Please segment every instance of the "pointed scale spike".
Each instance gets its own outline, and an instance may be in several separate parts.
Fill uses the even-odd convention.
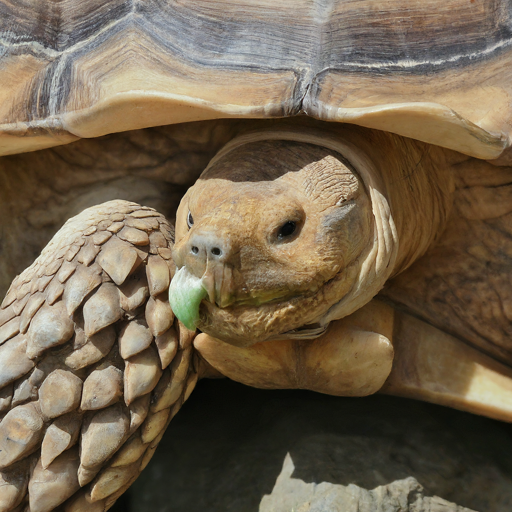
[[[74,335],[74,324],[69,315],[62,301],[58,301],[53,307],[46,304],[36,313],[27,332],[27,354],[31,359],[41,355],[45,350],[62,344],[68,341]]]
[[[139,474],[140,461],[127,466],[119,467],[107,467],[98,475],[91,485],[91,499],[93,502],[107,498],[134,481]]]
[[[128,406],[131,403],[137,398],[150,392],[155,388],[162,373],[159,357],[155,348],[151,345],[149,348],[126,361],[124,376],[124,385],[125,401]]]
[[[64,285],[57,279],[53,279],[51,283],[48,287],[45,293],[46,295],[46,300],[49,305],[53,305],[62,295],[64,291]]]
[[[148,446],[148,445],[143,443],[139,433],[135,433],[123,446],[116,455],[110,465],[112,467],[117,467],[126,466],[132,464],[138,460],[145,452]]]
[[[157,348],[161,363],[162,370],[164,369],[171,363],[177,352],[178,344],[178,335],[176,331],[172,326],[166,332],[159,336],[155,340],[155,344]]]
[[[10,339],[20,332],[20,317],[16,316],[10,320],[0,327],[0,344],[4,343],[5,341]]]
[[[149,410],[151,399],[151,394],[147,394],[142,396],[135,400],[129,405],[130,417],[130,434],[132,434],[137,430],[147,417]]]
[[[37,280],[37,289],[39,292],[43,292],[47,287],[50,282],[52,281],[53,277],[53,275],[47,276],[45,275]]]
[[[124,326],[121,330],[119,336],[119,350],[123,359],[127,359],[141,352],[149,347],[153,340],[153,337],[144,319],[135,319]]]
[[[128,434],[129,428],[129,419],[126,411],[122,404],[118,403],[94,414],[83,426],[81,440],[81,467],[90,472],[88,476],[94,477],[94,471],[98,471],[103,463],[115,453],[120,447]],[[84,486],[84,481],[81,481],[81,485]]]
[[[47,267],[44,268],[44,272],[46,276],[52,276],[56,274],[60,268],[63,262],[62,259],[55,259],[55,260],[45,266]]]
[[[169,329],[173,322],[174,318],[173,312],[166,296],[166,294],[162,294],[159,296],[150,298],[147,303],[145,316],[148,325],[154,337],[159,336]]]
[[[102,245],[106,242],[112,237],[112,233],[108,231],[101,231],[96,233],[95,233],[92,238],[93,243],[96,245],[100,246]]]
[[[150,413],[141,428],[141,438],[143,443],[150,443],[166,428],[170,413],[170,409],[168,408],[155,413]]]
[[[57,275],[57,279],[62,283],[65,283],[69,278],[76,270],[77,266],[75,262],[72,262],[64,261]]]
[[[29,496],[30,512],[51,512],[75,493],[80,487],[77,476],[80,460],[78,452],[78,446],[65,452],[54,460],[52,464],[46,469],[43,466],[40,459],[34,469],[29,484]]]
[[[22,299],[30,292],[31,288],[31,282],[27,282],[18,287],[16,291],[16,298],[19,302]]]
[[[24,334],[27,332],[28,328],[33,317],[45,302],[45,295],[39,292],[31,296],[27,304],[22,313],[20,321],[20,332]]]
[[[129,226],[125,226],[118,234],[117,236],[122,239],[125,240],[134,245],[140,246],[144,246],[149,244],[149,238],[147,233],[138,229]]]
[[[97,227],[94,225],[92,225],[83,231],[83,235],[85,236],[89,236],[93,234],[97,231]]]
[[[39,391],[39,401],[42,413],[45,418],[52,419],[77,409],[80,403],[82,388],[82,380],[71,372],[58,369],[50,373],[43,383]]]
[[[26,350],[27,344],[25,335],[19,335],[0,346],[0,388],[1,388],[21,377],[29,372],[35,365],[34,361],[28,358],[26,354]]]
[[[106,512],[105,503],[103,500],[92,503],[88,494],[85,490],[78,493],[67,503],[64,509],[64,512]]]
[[[113,326],[109,326],[92,336],[80,347],[67,356],[64,362],[70,369],[77,370],[86,367],[99,361],[109,353],[113,346],[116,340],[116,333]]]
[[[156,218],[138,219],[130,216],[126,218],[125,225],[131,227],[141,230],[146,231],[150,231],[158,229],[159,225]]]
[[[122,395],[123,389],[123,372],[112,365],[102,369],[98,369],[92,372],[87,378],[84,384],[80,409],[84,411],[87,410],[96,410],[105,408],[119,401]]]
[[[10,410],[12,401],[13,393],[13,386],[11,383],[0,388],[0,414],[5,413]]]
[[[30,298],[31,295],[28,293],[20,300],[19,300],[12,304],[12,307],[14,312],[17,316],[21,315],[21,314]]]
[[[88,266],[92,263],[102,248],[91,243],[88,243],[82,247],[75,260],[84,265]]]
[[[8,412],[0,424],[0,469],[5,468],[15,462],[25,457],[37,448],[43,437],[43,430],[44,424],[41,415],[33,403],[29,403],[15,408]]]
[[[16,299],[16,293],[17,291],[14,285],[14,280],[10,288],[5,297],[1,305],[1,309],[4,309],[11,305]]]
[[[146,271],[150,294],[155,296],[168,291],[170,283],[170,273],[169,268],[165,260],[159,256],[153,255],[148,258]]]
[[[149,289],[146,277],[144,274],[137,272],[135,274],[125,281],[119,290],[121,308],[127,312],[132,311],[141,306],[149,296]]]
[[[17,315],[14,311],[13,304],[5,309],[0,309],[0,327],[2,326],[12,319]]]
[[[172,253],[171,249],[167,248],[160,248],[159,246],[158,250],[158,254],[168,261],[172,259]]]
[[[103,283],[94,295],[88,299],[83,308],[84,324],[84,330],[87,337],[94,335],[102,329],[112,324],[121,318],[122,312],[120,305],[119,293],[117,287],[111,283]]]
[[[118,286],[122,285],[125,280],[135,267],[139,258],[137,251],[128,243],[123,241],[116,237],[112,237],[103,247],[97,258],[99,264]]]
[[[169,369],[169,376],[168,381],[166,378],[167,385],[159,384],[155,391],[155,396],[150,410],[155,413],[167,408],[174,404],[180,397],[184,389],[185,384],[190,365],[191,355],[191,348],[178,352]]]
[[[41,465],[45,469],[62,453],[76,444],[79,437],[82,420],[81,416],[77,412],[72,412],[54,420],[54,421],[47,429],[42,443],[41,452]]]
[[[38,392],[36,387],[31,383],[29,377],[17,382],[14,388],[14,393],[13,395],[11,407],[15,407],[24,403],[28,401],[33,401],[37,400],[38,396]]]
[[[110,232],[114,233],[118,233],[124,226],[124,223],[120,221],[116,222],[115,222],[112,224],[107,228]]]
[[[69,315],[72,315],[82,303],[86,296],[101,284],[102,280],[100,274],[102,269],[97,265],[93,265],[89,267],[79,265],[77,269],[67,282],[65,288],[63,296],[63,301],[66,306]]]

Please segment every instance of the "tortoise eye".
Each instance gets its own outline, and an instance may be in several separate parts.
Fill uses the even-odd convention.
[[[283,239],[292,235],[296,230],[296,222],[292,221],[287,221],[280,229],[278,233],[278,239],[282,240]]]
[[[187,220],[187,224],[189,228],[189,229],[193,226],[194,222],[193,218],[190,211],[188,213]]]

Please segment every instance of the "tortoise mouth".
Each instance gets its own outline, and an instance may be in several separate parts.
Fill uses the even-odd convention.
[[[199,320],[197,326],[200,330],[214,337],[237,346],[249,346],[259,342],[266,341],[289,339],[296,340],[308,340],[317,338],[323,335],[330,324],[321,320],[330,306],[327,299],[330,295],[330,288],[336,285],[340,278],[340,273],[308,293],[280,295],[269,300],[249,304],[247,300],[236,301],[225,307],[221,307],[206,298],[202,300],[199,311]]]

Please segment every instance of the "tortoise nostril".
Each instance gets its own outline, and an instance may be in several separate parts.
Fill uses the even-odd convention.
[[[199,248],[196,246],[192,246],[191,248],[191,252],[196,255],[199,253]]]
[[[219,248],[215,247],[211,249],[211,253],[216,256],[220,256],[222,253],[222,252]]]

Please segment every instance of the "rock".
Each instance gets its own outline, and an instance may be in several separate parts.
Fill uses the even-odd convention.
[[[415,478],[409,477],[403,480],[397,480],[387,485],[379,486],[372,490],[367,490],[353,484],[346,486],[333,484],[328,482],[316,483],[307,483],[300,479],[296,479],[292,477],[295,467],[290,454],[287,453],[281,473],[278,477],[271,495],[264,496],[260,504],[259,512],[295,511],[300,512],[430,512],[474,512],[469,509],[449,502],[438,497],[424,497],[424,489]]]
[[[113,511],[124,512],[128,503],[130,512],[153,510],[168,512],[336,512],[507,512],[512,510],[512,441],[510,428],[507,424],[433,405],[394,397],[341,398],[302,391],[261,391],[223,380],[201,381],[183,408],[171,422],[150,464]]]

